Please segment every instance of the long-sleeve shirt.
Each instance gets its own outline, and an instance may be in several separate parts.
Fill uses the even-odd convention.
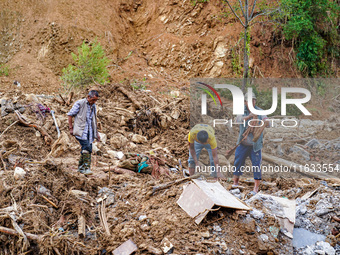
[[[91,107],[87,101],[86,123],[85,128],[81,137],[80,136],[76,136],[77,139],[84,140],[89,140],[90,143],[93,143],[94,139],[93,129],[92,124],[92,119],[96,110],[96,107],[94,103]],[[75,117],[79,112],[80,110],[80,100],[78,100],[67,114],[69,116]]]

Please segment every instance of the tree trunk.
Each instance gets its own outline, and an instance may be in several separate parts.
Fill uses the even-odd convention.
[[[248,38],[248,33],[249,25],[248,27],[249,19],[249,12],[248,7],[249,5],[248,0],[245,0],[245,11],[244,15],[245,17],[244,36],[244,68],[243,79],[242,90],[244,94],[245,92],[248,77],[249,65],[249,57],[247,49],[248,47],[248,43],[247,36]]]
[[[247,49],[248,47],[247,43],[248,27],[246,27],[244,31],[244,69],[243,78],[242,91],[245,93],[246,86],[248,77],[249,67],[249,57]]]

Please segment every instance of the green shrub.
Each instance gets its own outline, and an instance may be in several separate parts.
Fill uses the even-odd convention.
[[[9,76],[9,69],[7,65],[1,64],[0,65],[0,76]]]
[[[328,60],[333,58],[334,59],[339,58],[339,36],[337,28],[339,13],[340,9],[336,2],[331,0],[282,0],[281,4],[282,12],[282,20],[287,20],[283,25],[283,32],[287,40],[293,40],[297,51],[297,58],[296,63],[299,70],[306,75],[312,77],[330,74]]]
[[[91,45],[86,44],[85,41],[82,44],[78,49],[78,55],[71,53],[74,61],[76,65],[70,65],[62,70],[63,74],[61,78],[63,82],[65,87],[69,88],[76,87],[85,87],[85,86],[95,82],[95,83],[104,84],[108,82],[109,73],[107,67],[110,61],[105,55],[105,53],[99,42],[98,43],[96,39]]]

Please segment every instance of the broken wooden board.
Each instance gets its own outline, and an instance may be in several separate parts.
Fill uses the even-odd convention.
[[[136,244],[130,239],[129,240],[125,242],[122,244],[111,253],[114,255],[129,255],[138,250],[138,248]]]
[[[288,232],[283,233],[290,238],[293,238],[293,231],[295,222],[296,214],[296,204],[295,200],[290,200],[286,198],[284,198],[263,194],[259,194],[255,195],[252,199],[256,200],[256,197],[259,196],[274,200],[278,203],[279,203],[282,209],[282,210],[278,211],[274,210],[271,208],[266,207],[266,209],[276,216],[278,219],[281,228],[286,229]]]
[[[303,201],[308,199],[316,193],[320,188],[318,188],[312,191],[307,192],[306,194],[301,197],[302,202]]]
[[[240,200],[234,196],[229,192],[218,182],[214,182],[212,183],[204,181],[198,180],[193,180],[193,182],[185,188],[177,203],[190,217],[195,218],[195,221],[198,225],[208,213],[215,205],[217,206],[242,210],[251,210],[251,208],[246,205]]]

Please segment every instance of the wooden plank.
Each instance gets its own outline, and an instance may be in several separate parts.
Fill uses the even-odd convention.
[[[215,205],[217,206],[236,209],[243,210],[250,210],[252,209],[230,193],[218,182],[211,183],[209,182],[198,180],[193,180],[194,183],[189,184],[184,190],[177,203],[190,217],[195,218],[195,221],[198,225],[208,213]]]
[[[200,223],[214,205],[214,203],[196,184],[192,183],[191,182],[184,190],[177,203],[190,217],[194,218],[196,217],[195,223],[199,224]]]
[[[129,240],[125,242],[122,244],[111,253],[114,255],[129,255],[138,250],[138,248],[136,244],[130,239]]]
[[[212,200],[214,204],[218,206],[236,209],[243,210],[251,210],[251,208],[245,204],[240,200],[229,192],[218,182],[209,182],[198,180],[193,180],[196,185]]]

